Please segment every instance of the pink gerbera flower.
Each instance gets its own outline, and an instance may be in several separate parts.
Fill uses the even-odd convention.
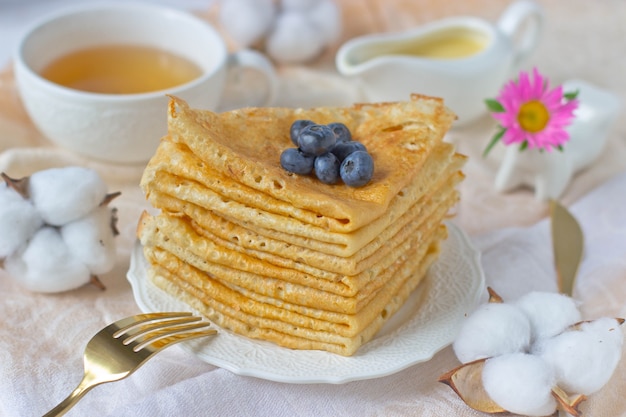
[[[520,144],[522,150],[526,148],[538,148],[550,151],[554,148],[562,149],[562,145],[569,141],[569,134],[565,128],[571,123],[574,117],[574,111],[578,106],[578,102],[575,98],[577,93],[564,95],[562,85],[550,90],[548,79],[542,76],[537,69],[533,69],[532,77],[526,72],[520,72],[518,81],[511,81],[504,86],[496,100],[487,100],[487,104],[492,112],[492,116],[500,122],[500,129],[486,150],[485,155],[500,138],[506,144]]]

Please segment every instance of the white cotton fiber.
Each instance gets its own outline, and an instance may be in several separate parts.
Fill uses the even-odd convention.
[[[0,187],[0,258],[4,258],[17,250],[22,244],[26,243],[43,224],[43,220],[34,206],[17,192],[3,183]]]
[[[220,7],[220,22],[226,29],[231,37],[242,47],[249,47],[262,39],[270,30],[275,20],[276,8],[273,0],[222,0]]]
[[[324,45],[329,45],[339,39],[342,27],[341,20],[341,15],[338,5],[332,0],[319,0],[315,5],[307,14],[309,19],[318,30],[318,31],[322,37]]]
[[[319,0],[281,0],[281,8],[286,11],[290,11],[307,12],[314,8],[318,4],[322,1]]]
[[[94,275],[102,274],[110,271],[114,267],[116,259],[116,244],[111,226],[111,221],[113,214],[112,209],[106,206],[102,206],[97,208],[86,216],[62,226],[60,230],[62,238],[72,256],[83,262]]]
[[[532,338],[535,340],[554,336],[560,333],[570,326],[581,321],[581,315],[573,299],[563,294],[548,292],[530,292],[514,302],[527,316],[530,322],[532,331]]]
[[[454,351],[458,359],[463,363],[508,353],[525,351],[529,347],[531,334],[530,324],[526,316],[515,306],[504,303],[488,303],[481,306],[465,320],[453,344]]]
[[[267,39],[267,53],[274,59],[280,62],[285,63],[305,62],[314,58],[321,53],[324,46],[324,36],[310,20],[303,14],[296,12],[286,11],[277,17],[273,31],[269,35]]]
[[[523,353],[513,353],[488,359],[485,364],[482,375],[483,386],[490,398],[507,411],[528,416],[547,416],[553,414],[556,409],[556,401],[550,392],[555,384],[554,374],[551,367],[546,364],[542,358]]]
[[[554,368],[557,382],[560,387],[570,394],[583,394],[588,395],[598,391],[607,383],[615,370],[620,359],[623,339],[621,329],[617,321],[611,318],[602,318],[589,323],[583,323],[580,330],[571,330],[549,339],[541,340],[533,346],[533,353],[540,356]]]
[[[90,281],[90,273],[86,266],[71,256],[57,229],[47,226],[40,229],[32,238],[29,243],[24,249],[14,253],[5,260],[5,268],[9,275],[30,291],[50,293],[66,291],[84,285]]]
[[[28,190],[30,198],[46,223],[55,226],[59,226],[82,217],[97,207],[103,200],[107,192],[107,185],[94,170],[75,166],[63,168],[56,168],[39,171],[30,176]]]

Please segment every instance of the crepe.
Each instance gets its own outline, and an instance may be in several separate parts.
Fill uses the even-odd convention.
[[[179,199],[156,191],[151,192],[153,199],[159,202],[159,207],[170,214],[188,216],[204,229],[203,234],[215,241],[219,240],[229,247],[257,256],[262,257],[259,252],[275,254],[321,270],[353,275],[363,270],[388,254],[389,250],[409,234],[414,232],[424,218],[431,214],[445,199],[452,199],[446,207],[450,208],[456,201],[456,192],[454,186],[462,180],[462,175],[455,171],[439,189],[430,191],[394,222],[358,251],[350,256],[340,251],[333,252],[322,242],[311,239],[291,239],[289,234],[281,230],[258,228],[245,223],[233,222],[231,217],[221,217],[216,211],[196,205],[196,198]],[[262,217],[265,212],[257,209],[255,217]],[[288,222],[290,218],[284,218],[284,222]],[[301,225],[301,229],[305,229],[307,225]],[[196,189],[192,184],[188,188]],[[281,217],[275,216],[278,222]],[[196,190],[197,195],[202,190]],[[178,183],[184,184],[185,180]]]
[[[142,184],[150,189],[149,200],[153,205],[171,211],[176,211],[160,199],[163,194],[209,209],[217,215],[263,235],[271,234],[280,240],[302,246],[301,242],[306,239],[306,245],[318,251],[345,257],[353,255],[384,232],[392,225],[398,226],[396,222],[419,199],[431,194],[455,173],[457,182],[462,180],[460,170],[466,158],[455,153],[452,145],[445,143],[438,144],[427,160],[422,171],[391,200],[388,210],[374,221],[351,233],[330,231],[326,228],[328,219],[317,213],[300,209],[268,195],[238,183],[214,171],[196,157],[183,145],[173,143],[166,137],[146,169]]]
[[[239,183],[297,207],[327,217],[329,230],[344,232],[354,231],[382,215],[387,209],[391,200],[419,173],[427,157],[442,139],[456,116],[443,105],[442,99],[413,95],[411,101],[393,103],[361,104],[343,108],[324,107],[308,110],[284,108],[250,108],[221,113],[191,109],[183,100],[171,98],[168,113],[168,135],[173,141],[184,144],[205,164],[221,174]],[[280,166],[279,157],[284,148],[293,147],[289,137],[289,129],[293,121],[304,118],[320,123],[341,122],[350,128],[353,138],[366,146],[374,161],[375,173],[369,184],[359,188],[346,187],[342,184],[329,186],[310,176],[300,176],[289,173]],[[148,178],[143,178],[142,185],[149,197]]]
[[[360,104],[349,107],[323,107],[311,109],[250,108],[221,113],[191,109],[184,101],[172,97],[168,109],[168,131],[144,171],[140,184],[157,214],[143,213],[136,231],[150,265],[148,276],[156,285],[193,307],[223,329],[296,349],[319,349],[344,355],[355,354],[403,304],[437,258],[447,232],[443,221],[459,198],[457,186],[464,177],[461,169],[466,159],[442,139],[455,117],[438,98],[413,95],[408,102]],[[338,121],[347,125],[354,139],[364,144],[375,162],[374,176],[366,186],[354,188],[341,183],[328,186],[311,175],[295,175],[280,167],[281,151],[294,146],[289,136],[291,123],[302,118],[325,124]]]
[[[325,290],[342,294],[348,293],[353,294],[374,278],[393,261],[412,246],[420,243],[429,230],[440,223],[450,207],[457,201],[458,192],[453,189],[451,194],[438,205],[433,205],[425,217],[409,227],[403,229],[380,250],[373,255],[355,263],[353,259],[336,257],[330,260],[337,268],[345,271],[337,272],[317,268],[314,262],[316,253],[308,253],[306,262],[298,258],[293,259],[255,249],[248,249],[238,244],[221,238],[206,230],[196,226],[188,219],[171,216],[159,216],[155,218],[145,214],[142,218],[138,235],[144,245],[164,245],[166,239],[181,250],[188,249],[195,254],[208,261],[250,272],[263,271],[263,275],[311,286],[319,286],[317,279],[330,282],[325,285]],[[316,254],[324,261],[331,255]],[[302,248],[301,253],[305,252],[307,248]]]
[[[230,254],[226,250],[220,251],[221,255],[216,262],[193,249],[201,245],[181,245],[176,236],[155,229],[156,222],[146,218],[142,240],[148,256],[153,247],[166,250],[187,263],[213,276],[219,276],[220,280],[257,293],[273,297],[280,297],[283,301],[345,313],[357,313],[371,298],[372,294],[392,279],[396,268],[410,258],[415,258],[422,247],[428,244],[437,229],[437,225],[422,232],[420,237],[412,238],[405,250],[397,253],[385,260],[368,274],[367,279],[360,280],[358,288],[338,294],[346,285],[342,282],[329,282],[298,273],[294,269],[274,267],[260,260],[252,264],[253,268],[246,270],[238,269],[238,253]],[[344,282],[356,282],[360,277],[345,277]],[[179,229],[186,226],[180,223],[175,223]],[[232,264],[223,261],[231,258]]]
[[[391,255],[383,258],[379,264],[375,264],[367,272],[354,276],[337,276],[342,281],[328,281],[288,267],[298,265],[285,259],[282,266],[274,265],[280,262],[276,259],[270,262],[241,253],[232,247],[226,248],[213,239],[208,239],[193,228],[189,222],[184,219],[160,216],[154,217],[144,214],[139,235],[144,246],[154,246],[166,249],[185,261],[210,274],[222,276],[223,280],[265,295],[273,295],[279,291],[284,300],[305,305],[322,308],[332,311],[355,313],[364,305],[368,296],[389,281],[393,276],[393,265],[415,254],[420,245],[426,245],[431,235],[440,223],[440,218],[445,212],[445,205],[439,212],[420,232],[408,237],[390,250]]]
[[[421,264],[398,290],[388,298],[388,302],[368,325],[358,334],[352,337],[344,336],[332,332],[294,326],[275,319],[244,314],[237,307],[224,304],[213,298],[204,291],[164,269],[159,267],[152,268],[149,272],[149,278],[157,286],[191,306],[223,329],[227,329],[244,336],[273,342],[281,346],[294,349],[319,349],[347,356],[353,355],[357,349],[372,338],[385,322],[397,312],[412,292],[422,280],[427,270],[437,257],[440,250],[440,246],[430,247],[428,253]]]
[[[279,298],[261,294],[229,283],[230,279],[223,274],[207,273],[180,259],[166,250],[148,247],[144,248],[147,258],[155,265],[201,290],[220,303],[231,306],[245,314],[274,319],[295,326],[317,330],[332,332],[342,336],[353,336],[359,333],[380,313],[389,300],[409,278],[424,262],[429,249],[437,246],[446,233],[446,229],[442,226],[410,257],[394,265],[392,274],[385,286],[380,288],[368,298],[361,309],[353,314],[328,311],[319,305],[308,306],[286,301],[283,297]]]

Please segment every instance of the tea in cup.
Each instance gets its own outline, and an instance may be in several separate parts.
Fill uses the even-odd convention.
[[[260,71],[268,83],[263,103],[242,103],[242,105],[267,105],[273,101],[277,85],[276,74],[270,61],[260,53],[246,50],[230,54],[217,31],[206,22],[186,12],[155,5],[136,3],[120,3],[73,8],[45,19],[28,30],[18,46],[14,65],[17,88],[24,105],[35,126],[52,142],[87,157],[109,162],[124,163],[144,163],[152,156],[160,139],[167,131],[167,95],[180,97],[195,107],[216,111],[220,103],[229,71],[246,67]]]
[[[98,45],[68,53],[49,63],[39,72],[42,77],[56,84],[81,91],[104,94],[138,94],[169,89],[189,82],[201,76],[203,71],[201,67],[192,61],[181,56],[155,47],[135,45],[115,44],[117,45]]]
[[[413,93],[442,97],[448,107],[459,116],[458,124],[470,122],[485,113],[484,98],[496,96],[501,86],[524,62],[537,45],[543,20],[542,9],[533,2],[521,1],[510,5],[495,25],[476,17],[456,17],[440,20],[406,32],[368,35],[352,39],[341,46],[336,55],[336,67],[341,74],[358,79],[366,101],[391,101],[406,100]]]

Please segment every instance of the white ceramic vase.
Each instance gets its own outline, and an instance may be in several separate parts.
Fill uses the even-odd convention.
[[[567,129],[570,134],[570,139],[563,147],[563,151],[554,150],[550,152],[531,149],[520,151],[518,146],[507,146],[495,179],[495,189],[500,192],[505,192],[521,186],[528,186],[534,189],[536,199],[541,201],[560,198],[574,174],[594,162],[603,150],[607,140],[608,133],[620,110],[620,100],[613,94],[580,80],[571,80],[563,83],[563,92],[579,91],[579,106],[575,113],[575,119]]]

